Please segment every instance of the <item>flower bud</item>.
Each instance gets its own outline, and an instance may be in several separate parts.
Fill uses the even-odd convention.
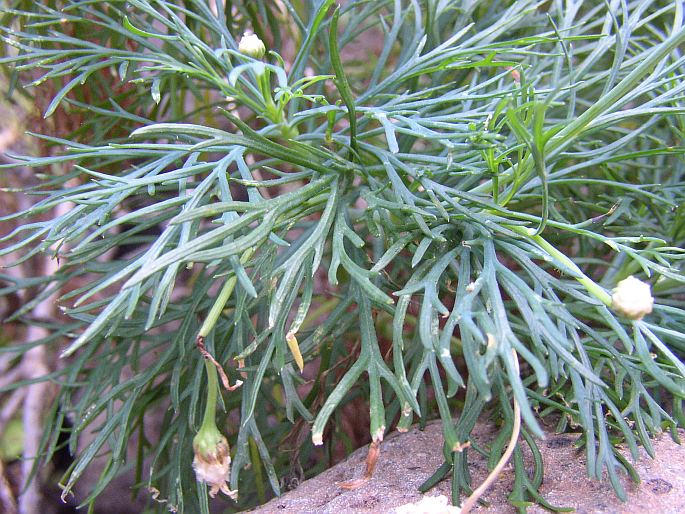
[[[264,44],[256,34],[245,33],[239,43],[239,51],[243,54],[256,59],[261,59],[265,55],[266,49]]]
[[[630,319],[639,320],[652,311],[654,299],[651,295],[651,290],[650,285],[632,276],[630,276],[619,282],[613,292],[611,308],[618,313]]]
[[[193,443],[194,456],[193,465],[197,481],[206,484],[211,487],[209,493],[212,498],[220,491],[236,501],[239,492],[230,490],[228,483],[231,462],[229,445],[226,439],[216,427],[203,427],[194,438]]]

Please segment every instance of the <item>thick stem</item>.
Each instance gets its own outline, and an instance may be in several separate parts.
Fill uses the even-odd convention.
[[[216,409],[218,386],[217,371],[213,363],[206,359],[205,360],[205,366],[207,375],[208,385],[207,400],[200,432],[212,430],[216,430]]]
[[[198,337],[206,338],[216,324],[226,304],[230,298],[237,282],[237,277],[233,274],[225,282],[202,325],[198,334]],[[252,256],[254,252],[254,248],[250,248],[241,255],[240,263],[244,265]]]
[[[235,275],[232,275],[226,280],[215,301],[205,319],[199,331],[198,336],[206,338],[216,324],[237,283],[237,279]]]

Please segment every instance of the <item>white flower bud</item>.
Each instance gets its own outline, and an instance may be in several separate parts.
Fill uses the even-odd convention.
[[[261,59],[265,55],[266,49],[264,44],[256,34],[245,33],[239,43],[239,51],[243,54],[256,59]]]
[[[216,428],[201,429],[193,440],[194,455],[193,466],[198,482],[205,483],[210,487],[209,493],[212,498],[220,491],[236,501],[238,492],[230,490],[228,483],[231,462],[229,445],[226,439]]]
[[[618,313],[630,319],[639,320],[652,311],[654,299],[651,295],[651,290],[650,285],[632,276],[629,277],[619,282],[613,292],[611,308]]]

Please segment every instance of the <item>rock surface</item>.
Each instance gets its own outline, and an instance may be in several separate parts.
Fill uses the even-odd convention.
[[[380,457],[373,478],[356,490],[344,490],[338,483],[358,478],[364,473],[366,448],[358,449],[348,459],[315,477],[304,482],[297,488],[252,511],[256,514],[286,513],[329,514],[393,513],[397,507],[423,499],[417,488],[442,464],[442,436],[440,424],[431,422],[424,431],[414,428],[406,434],[390,434],[382,445]],[[573,445],[577,437],[572,434],[550,434],[539,445],[544,460],[545,478],[540,492],[552,505],[573,508],[581,514],[629,514],[648,513],[671,514],[685,513],[685,447],[675,444],[668,434],[663,434],[653,441],[657,459],[651,460],[644,450],[640,449],[641,458],[634,466],[642,479],[641,485],[635,485],[626,476],[622,479],[629,499],[624,503],[616,497],[607,479],[601,482],[587,478],[585,466],[585,455]],[[471,512],[480,512],[509,514],[517,511],[505,501],[513,480],[513,468],[508,464],[501,476],[483,498],[490,503],[489,507],[478,506]],[[474,451],[469,458],[474,487],[480,484],[487,474],[486,461]],[[474,433],[475,440],[485,443],[492,438],[492,428],[479,424]],[[445,479],[429,492],[428,496],[444,495],[450,498],[450,481]],[[547,511],[537,505],[528,509],[529,513],[541,514]]]

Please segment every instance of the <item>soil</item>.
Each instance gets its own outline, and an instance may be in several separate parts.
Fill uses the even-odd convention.
[[[317,476],[305,481],[297,488],[250,512],[254,514],[281,514],[285,513],[322,514],[393,513],[400,505],[419,502],[423,496],[417,489],[442,463],[442,436],[440,423],[429,423],[423,431],[414,428],[405,434],[390,434],[382,445],[380,457],[373,478],[355,490],[345,490],[338,484],[361,477],[365,468],[366,448],[359,449],[342,462]],[[585,454],[574,445],[578,435],[548,433],[545,440],[539,441],[544,463],[544,481],[540,491],[546,500],[554,506],[571,508],[580,514],[630,514],[649,513],[670,514],[685,513],[685,448],[675,443],[668,434],[662,434],[653,441],[656,457],[653,461],[642,448],[635,468],[643,481],[638,485],[622,474],[622,481],[627,493],[627,501],[623,502],[616,497],[612,487],[606,478],[601,482],[587,477]],[[484,496],[490,506],[478,506],[472,511],[502,514],[517,512],[506,500],[513,481],[513,468],[508,464],[499,479]],[[487,474],[486,460],[473,450],[469,457],[473,486],[479,485]],[[493,427],[479,424],[474,431],[474,439],[482,444],[492,439]],[[450,495],[450,478],[439,483],[426,496]],[[541,514],[548,511],[537,505],[528,508],[528,513]]]

